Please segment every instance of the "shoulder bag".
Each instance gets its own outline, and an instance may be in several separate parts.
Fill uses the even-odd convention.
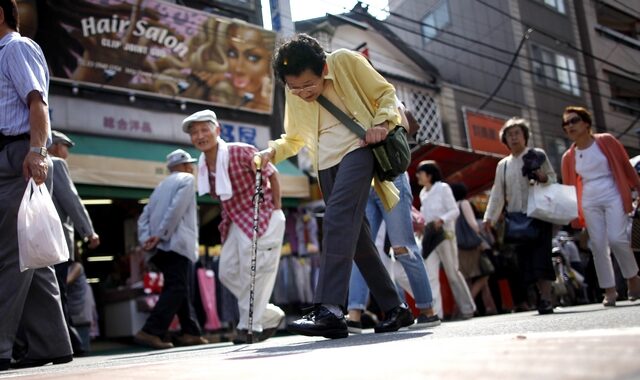
[[[376,159],[376,174],[380,180],[387,181],[392,181],[399,175],[405,172],[408,168],[411,161],[411,156],[407,139],[407,131],[403,126],[399,125],[388,133],[387,137],[381,142],[372,146],[372,150]],[[322,106],[348,128],[360,138],[364,139],[366,131],[346,114],[321,94],[317,99],[318,103]]]
[[[505,243],[512,243],[514,244],[531,242],[537,239],[539,235],[537,226],[534,219],[530,217],[525,213],[521,212],[507,212],[506,181],[506,171],[507,165],[505,161],[503,180],[504,201],[504,220],[505,226],[503,239]]]
[[[461,208],[459,206],[460,214],[456,221],[455,229],[457,245],[460,248],[466,250],[472,250],[478,247],[482,242],[482,240],[478,234],[468,223],[465,217],[462,212]]]

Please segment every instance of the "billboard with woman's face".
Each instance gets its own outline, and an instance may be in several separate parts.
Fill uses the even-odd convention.
[[[215,105],[263,113],[271,113],[273,101],[273,75],[270,68],[275,41],[275,33],[241,21],[233,20],[158,0],[19,0],[21,14],[25,15],[23,27],[43,48],[53,78],[138,91],[176,99],[190,99]]]

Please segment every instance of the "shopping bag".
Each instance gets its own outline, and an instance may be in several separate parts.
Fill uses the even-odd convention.
[[[531,217],[559,225],[566,225],[578,217],[577,197],[575,187],[555,183],[547,185],[535,185],[529,188],[528,199],[527,216]]]
[[[221,328],[221,324],[218,313],[217,308],[216,292],[215,273],[211,270],[203,268],[197,268],[197,276],[201,299],[202,305],[207,318],[205,322],[204,329],[208,331],[214,331]]]
[[[61,222],[48,190],[44,184],[36,185],[32,177],[28,184],[18,211],[18,222],[17,229],[18,235],[20,271],[45,267],[64,262],[69,260],[69,252],[64,236]]]

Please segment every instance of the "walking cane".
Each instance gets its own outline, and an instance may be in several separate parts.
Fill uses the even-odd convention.
[[[254,339],[253,332],[253,311],[254,305],[255,283],[258,241],[259,219],[259,205],[263,200],[264,196],[262,186],[262,157],[257,153],[253,158],[256,167],[255,182],[255,192],[253,196],[254,213],[253,216],[253,236],[252,241],[251,264],[250,268],[251,272],[249,307],[248,324],[247,339],[247,343],[253,343]]]

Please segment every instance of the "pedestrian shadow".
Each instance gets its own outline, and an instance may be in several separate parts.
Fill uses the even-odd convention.
[[[425,337],[434,334],[430,331],[399,331],[399,332],[375,334],[374,333],[354,334],[345,339],[334,339],[316,340],[305,342],[294,343],[282,346],[272,346],[261,348],[253,346],[248,346],[254,349],[247,355],[237,356],[228,359],[233,360],[239,360],[270,357],[281,356],[305,353],[311,351],[334,348],[353,347],[390,342],[394,342]],[[313,340],[318,338],[309,338]]]

